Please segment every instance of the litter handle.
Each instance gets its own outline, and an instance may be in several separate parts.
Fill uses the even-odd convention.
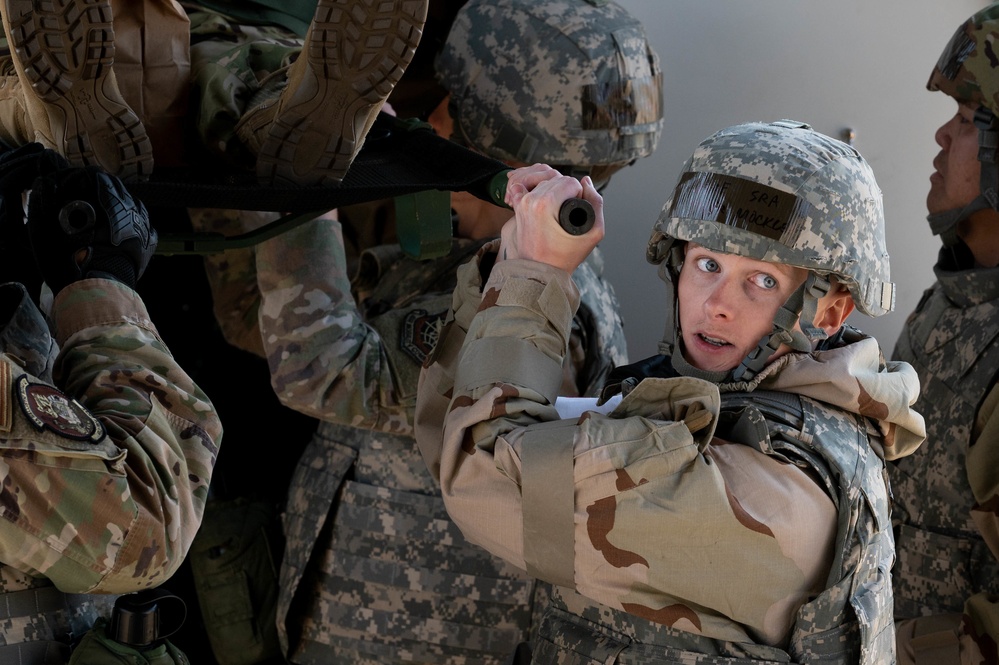
[[[579,198],[570,198],[563,202],[560,208],[558,217],[559,223],[566,232],[572,235],[583,235],[591,229],[595,220],[595,213],[591,204],[586,200]]]

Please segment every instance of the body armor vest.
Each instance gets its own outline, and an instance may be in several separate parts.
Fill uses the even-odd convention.
[[[43,578],[31,578],[2,565],[0,575],[4,583],[0,596],[2,627],[0,635],[0,665],[63,665],[69,660],[71,646],[89,630],[100,617],[109,617],[117,596],[105,595],[64,594]]]
[[[750,393],[721,393],[722,405],[716,435],[727,441],[749,445],[760,452],[809,470],[837,505],[839,516],[836,549],[824,592],[799,609],[787,650],[763,645],[726,642],[670,628],[590,601],[565,588],[555,588],[553,601],[542,622],[534,656],[535,663],[614,663],[622,665],[670,664],[683,665],[742,665],[746,663],[852,664],[883,665],[895,662],[889,574],[893,555],[893,541],[888,515],[888,495],[883,462],[867,442],[874,436],[863,418],[794,394],[760,391]],[[816,426],[815,415],[851,425],[857,436],[845,438],[840,431],[831,436]]]
[[[926,292],[905,326],[893,356],[912,364],[919,376],[922,390],[914,408],[925,416],[927,439],[913,454],[889,465],[895,500],[898,557],[893,574],[896,618],[911,618],[931,614],[961,612],[966,599],[982,590],[999,595],[999,565],[972,523],[970,511],[975,501],[965,468],[972,427],[982,402],[994,384],[999,364],[999,270],[948,271],[936,270],[939,282]]]
[[[284,622],[287,654],[292,663],[404,662],[501,664],[507,662],[517,644],[530,640],[535,594],[543,585],[508,563],[469,543],[447,514],[437,483],[427,468],[412,433],[396,423],[398,432],[366,430],[322,421],[295,469],[285,526],[287,544],[281,574],[278,608],[279,624]],[[439,324],[450,309],[458,265],[469,260],[484,242],[455,241],[450,255],[433,261],[414,261],[390,246],[364,252],[354,287],[367,322],[379,332],[390,363],[398,399],[414,406],[420,367],[435,344]],[[602,294],[593,269],[578,279],[584,308],[593,310],[590,320],[578,318],[591,361],[583,375],[593,391],[611,369],[607,357],[618,362],[626,357],[618,322],[618,339],[610,339],[590,321],[604,315],[595,303]],[[289,615],[297,588],[300,601]]]

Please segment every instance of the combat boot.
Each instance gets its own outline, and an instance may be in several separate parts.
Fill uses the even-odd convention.
[[[28,122],[38,142],[61,153],[75,165],[96,165],[126,180],[148,178],[153,166],[152,146],[142,122],[124,100],[118,88],[112,67],[115,49],[112,22],[111,0],[3,0],[2,11],[3,26],[10,46],[12,59],[20,82]]]
[[[0,139],[6,147],[13,148],[32,142],[34,138],[34,133],[28,121],[20,81],[14,72],[12,63],[8,61],[3,65],[10,65],[10,71],[0,70]]]
[[[278,96],[247,111],[236,130],[241,139],[257,153],[256,170],[258,178],[264,184],[324,185],[340,182],[363,144],[364,138],[390,93],[410,62],[421,37],[429,0],[320,0],[300,55],[287,71],[287,84]]]

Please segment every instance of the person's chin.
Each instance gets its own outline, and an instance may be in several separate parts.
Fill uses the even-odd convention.
[[[740,364],[732,359],[733,354],[730,349],[706,350],[696,349],[691,352],[688,344],[687,353],[689,357],[688,361],[695,367],[703,371],[713,372],[726,371]]]

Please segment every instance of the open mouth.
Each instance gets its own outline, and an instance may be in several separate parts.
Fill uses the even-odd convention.
[[[698,333],[697,335],[699,339],[708,344],[712,346],[720,348],[730,344],[724,340],[716,338],[711,337],[701,333]]]

